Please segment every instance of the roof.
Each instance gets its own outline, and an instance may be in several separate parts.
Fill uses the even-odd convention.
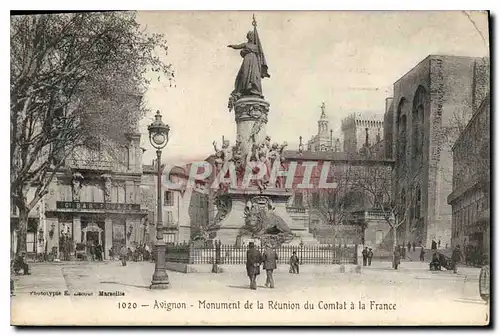
[[[304,151],[301,153],[298,151],[292,151],[284,151],[283,154],[287,160],[299,160],[312,161],[316,160],[331,161],[343,161],[345,162],[360,161],[368,163],[369,162],[377,162],[382,163],[393,164],[395,160],[387,159],[378,159],[368,158],[358,153],[352,154],[344,152],[322,151]]]

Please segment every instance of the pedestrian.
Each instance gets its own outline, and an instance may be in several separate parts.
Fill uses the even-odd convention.
[[[131,248],[129,247],[128,246],[127,253],[127,260],[133,260],[133,252]]]
[[[367,256],[368,252],[367,247],[364,247],[363,252],[362,250],[363,266],[367,266]]]
[[[400,250],[401,250],[399,246],[395,246],[394,250],[393,259],[393,267],[396,271],[397,270],[400,263],[401,255]]]
[[[290,273],[297,274],[299,274],[299,259],[296,254],[296,251],[293,251],[292,255],[290,258]]]
[[[431,250],[435,250],[433,251],[437,250],[437,244],[435,240],[433,238],[431,245]]]
[[[407,247],[408,252],[411,252],[411,244],[412,243],[408,242]]]
[[[429,265],[431,271],[440,271],[441,269],[441,262],[437,252],[434,252],[431,259],[431,263]]]
[[[95,251],[96,253],[96,257],[97,261],[101,261],[103,260],[102,255],[102,248],[101,244],[98,244],[96,247]]]
[[[423,262],[424,260],[425,253],[423,245],[421,248],[420,255],[420,261]]]
[[[123,245],[120,250],[120,259],[122,263],[122,266],[126,266],[127,265],[128,251],[125,245]]]
[[[263,260],[261,253],[255,248],[255,244],[251,241],[248,246],[247,255],[246,266],[247,274],[250,280],[250,289],[255,290],[257,289],[256,282],[256,278],[260,273],[260,265]]]
[[[406,249],[404,245],[404,243],[401,247],[400,245],[400,257],[404,259],[406,258]]]
[[[413,252],[415,252],[415,249],[416,245],[414,241],[413,242],[412,244]]]
[[[456,274],[457,272],[457,268],[458,264],[462,259],[462,253],[459,245],[457,245],[452,254],[452,265],[453,273]]]
[[[114,247],[110,248],[108,252],[108,256],[110,260],[114,260],[114,255],[113,248]]]
[[[274,284],[273,273],[276,268],[277,268],[277,264],[278,256],[274,248],[269,244],[267,246],[263,257],[264,267],[263,267],[266,271],[266,281],[265,285],[266,287],[275,288]]]
[[[368,266],[371,266],[371,264],[373,256],[374,252],[373,254],[372,248],[369,248],[369,250],[367,254],[368,264]]]
[[[437,244],[438,248],[440,248],[441,242],[441,240],[438,240],[438,246]]]

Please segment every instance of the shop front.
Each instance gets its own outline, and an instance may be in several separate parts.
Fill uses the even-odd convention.
[[[110,251],[117,252],[124,246],[133,248],[144,241],[144,221],[147,215],[146,211],[141,210],[140,204],[103,203],[87,202],[57,202],[55,211],[50,212],[47,217],[57,228],[57,239],[52,240],[52,250],[62,259],[76,259],[99,260],[101,255],[103,259],[109,259]]]

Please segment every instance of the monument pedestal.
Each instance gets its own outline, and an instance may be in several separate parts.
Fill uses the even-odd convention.
[[[284,241],[288,244],[297,245],[301,243],[310,245],[319,243],[308,231],[308,222],[294,221],[287,210],[288,201],[293,193],[283,188],[274,188],[282,184],[270,185],[266,189],[262,180],[256,183],[260,188],[256,186],[238,189],[224,187],[224,193],[220,194],[217,199],[218,213],[210,229],[212,236],[223,244],[233,245],[254,239],[277,240],[279,244]],[[271,144],[271,140],[266,133],[266,126],[268,119],[269,103],[261,97],[253,96],[243,96],[230,105],[234,108],[237,133],[237,143],[233,148],[232,155],[226,155],[223,151],[218,152],[219,164],[231,162],[236,163],[238,170],[247,172],[250,167],[245,165],[249,162],[258,162],[270,167],[277,160],[283,160],[283,150],[286,146],[286,142],[280,146],[276,143]]]
[[[253,143],[258,144],[265,140],[266,134],[266,125],[268,120],[269,104],[266,100],[258,97],[243,97],[236,101],[234,106],[235,118],[237,129],[237,140],[240,144],[244,155],[251,152]]]
[[[219,223],[216,239],[221,241],[222,244],[227,244],[231,245],[236,244],[238,240],[251,240],[256,238],[255,234],[242,235],[242,230],[245,226],[246,210],[249,202],[256,199],[269,199],[273,207],[270,211],[273,215],[280,218],[286,226],[278,229],[289,232],[294,236],[292,240],[284,244],[287,245],[298,245],[302,243],[306,245],[320,244],[308,231],[307,227],[292,220],[287,210],[288,200],[293,193],[284,189],[266,189],[261,193],[256,187],[243,190],[229,189],[228,194],[231,200],[231,206],[228,214]]]

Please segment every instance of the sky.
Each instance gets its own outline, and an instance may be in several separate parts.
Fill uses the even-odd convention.
[[[138,11],[137,19],[147,32],[164,34],[170,51],[163,61],[172,64],[175,70],[175,84],[171,87],[168,81],[153,82],[145,94],[145,102],[152,111],[160,110],[164,121],[171,127],[169,143],[163,151],[163,163],[180,164],[204,159],[213,152],[212,142],[216,140],[219,146],[223,135],[234,144],[236,129],[233,112],[228,111],[227,102],[242,60],[238,52],[226,46],[245,42],[246,33],[252,29],[252,13],[256,16],[260,36],[271,77],[263,80],[263,93],[270,106],[267,132],[274,142],[288,141],[290,150],[297,149],[300,135],[306,141],[317,132],[317,121],[321,113],[320,104],[325,101],[329,125],[336,136],[340,136],[340,121],[352,112],[384,113],[385,98],[392,97],[392,84],[428,55],[489,56],[487,15],[480,12],[406,12],[264,11],[260,12],[234,11],[183,12],[179,11]],[[152,114],[141,122],[142,145],[146,150],[143,163],[150,163],[155,156],[147,135],[147,125],[154,119]]]

